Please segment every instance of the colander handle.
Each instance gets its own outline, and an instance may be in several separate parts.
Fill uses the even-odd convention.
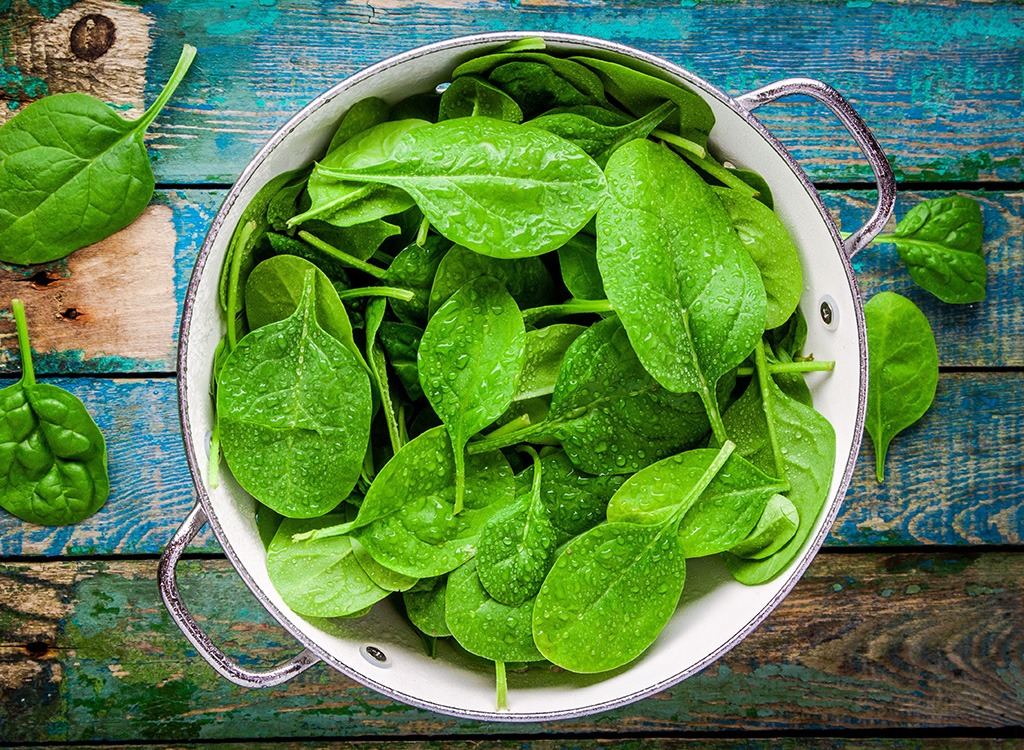
[[[319,657],[307,650],[265,671],[255,671],[238,664],[220,650],[196,621],[183,601],[177,584],[176,571],[178,563],[185,549],[207,522],[207,517],[198,503],[192,510],[168,544],[160,560],[158,572],[159,587],[162,599],[172,618],[199,653],[216,671],[230,681],[243,687],[256,688],[276,686],[287,681],[320,661]]]
[[[896,182],[889,162],[877,141],[860,116],[843,96],[831,86],[815,79],[803,78],[792,78],[779,81],[736,97],[735,101],[750,112],[760,106],[790,95],[806,95],[823,104],[840,120],[859,147],[872,169],[877,187],[878,195],[877,204],[872,214],[865,224],[846,238],[844,242],[844,252],[849,259],[869,244],[874,237],[882,230],[892,214],[896,198]]]

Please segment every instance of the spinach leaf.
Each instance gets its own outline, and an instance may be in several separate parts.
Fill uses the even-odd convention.
[[[591,219],[604,197],[605,179],[599,167],[580,148],[544,131],[482,117],[453,119],[410,131],[391,147],[385,161],[370,165],[348,165],[334,169],[322,166],[314,173],[357,185],[389,185],[408,192],[436,231],[450,240],[482,254],[502,258],[540,255],[562,245]]]
[[[576,144],[592,157],[599,166],[604,168],[611,154],[620,146],[632,140],[645,138],[664,120],[675,111],[676,107],[672,102],[666,102],[644,116],[622,125],[608,126],[576,113],[560,113],[543,115],[529,121],[528,126],[543,129]]]
[[[385,298],[379,297],[371,300],[366,307],[366,356],[372,381],[378,392],[384,418],[393,452],[397,453],[405,442],[401,434],[397,407],[392,398],[385,356],[377,338],[378,332],[386,312],[387,302]]]
[[[518,606],[535,597],[553,561],[557,536],[541,493],[542,466],[539,456],[530,449],[533,460],[533,476],[530,491],[514,505],[491,518],[481,531],[476,560],[480,582],[490,596],[505,605]]]
[[[328,147],[328,153],[332,152],[348,141],[367,130],[383,123],[389,118],[390,106],[384,101],[376,97],[368,97],[357,102],[350,107],[342,117]]]
[[[22,367],[22,378],[16,383],[0,390],[0,506],[24,521],[49,526],[77,523],[98,511],[104,505],[109,493],[106,444],[102,434],[80,399],[65,390],[50,384],[38,383],[35,378],[24,307],[21,301],[16,299],[11,304],[16,324]]]
[[[445,619],[448,627],[458,643],[469,652],[495,661],[506,662],[530,662],[544,660],[533,643],[532,623],[533,599],[514,606],[506,605],[488,595],[478,575],[479,568],[476,560],[471,560],[449,575],[445,593]]]
[[[744,539],[756,525],[771,497],[789,487],[761,471],[740,456],[734,454],[724,464],[719,472],[684,514],[679,525],[679,536],[686,557],[699,557],[724,551]],[[610,500],[607,511],[607,521],[646,524],[663,522],[675,513],[678,505],[687,497],[689,489],[703,474],[718,454],[718,449],[697,449],[672,456],[645,468],[628,479]]]
[[[387,568],[376,561],[355,537],[348,537],[351,543],[353,556],[370,579],[380,587],[390,592],[398,591],[404,592],[410,589],[418,583],[420,579],[404,575]]]
[[[429,402],[448,429],[455,455],[456,481],[455,513],[460,513],[462,506],[465,445],[469,438],[499,417],[512,402],[524,355],[525,331],[521,314],[513,299],[499,282],[490,277],[480,277],[465,285],[441,306],[426,326],[418,352],[418,367],[421,386]]]
[[[743,169],[732,167],[724,167],[725,170],[741,180],[756,192],[756,199],[770,209],[774,209],[774,201],[770,187],[764,177],[755,171],[747,169]],[[746,196],[748,194],[737,190]]]
[[[522,370],[516,385],[514,400],[519,401],[553,393],[564,358],[570,345],[587,330],[584,326],[568,324],[555,324],[544,328],[528,331],[525,338],[524,357]]]
[[[378,338],[388,360],[398,377],[411,401],[417,401],[424,396],[419,380],[418,361],[418,349],[424,330],[411,324],[383,321],[378,332]]]
[[[670,516],[660,523],[649,525],[608,522],[595,527],[570,542],[558,556],[535,601],[533,616],[534,641],[543,656],[562,668],[581,673],[594,673],[610,670],[632,661],[650,646],[676,609],[685,579],[685,555],[679,539],[678,526],[685,513],[715,477],[735,447],[729,441],[711,459],[701,476],[679,489],[679,503]]]
[[[287,231],[288,226],[288,220],[300,211],[298,207],[305,192],[309,176],[312,170],[312,165],[293,172],[289,180],[281,186],[268,202],[266,208],[266,217],[269,227],[279,232]]]
[[[381,123],[351,138],[332,151],[318,164],[309,178],[308,191],[311,203],[309,210],[292,218],[288,225],[294,226],[310,219],[318,219],[337,226],[350,226],[367,222],[404,211],[414,205],[413,199],[401,189],[384,185],[353,184],[340,179],[335,169],[352,169],[369,166],[387,161],[396,144],[402,141],[407,134],[430,125],[426,120],[409,119]]]
[[[223,453],[237,481],[261,502],[285,516],[303,518],[321,515],[336,506],[351,490],[359,477],[369,435],[371,408],[371,392],[368,374],[352,351],[321,328],[316,319],[316,271],[306,271],[300,303],[290,316],[249,333],[229,355],[221,371],[217,391],[217,414]]]
[[[982,302],[985,297],[987,271],[982,243],[983,229],[981,210],[977,201],[967,196],[956,195],[924,201],[914,207],[897,225],[893,234],[877,236],[872,242],[876,244],[890,242],[894,244],[912,279],[919,285],[946,303],[963,304]]]
[[[795,534],[799,526],[799,513],[791,501],[783,495],[774,495],[768,502],[755,527],[745,539],[729,549],[730,554],[743,558],[758,560],[767,558],[783,547]]]
[[[417,586],[402,593],[407,616],[414,626],[424,634],[431,637],[446,637],[452,635],[445,619],[446,595],[446,578],[442,577],[429,578],[424,587]]]
[[[186,44],[165,88],[141,117],[133,121],[124,120],[112,108],[87,95],[76,93],[52,95],[31,103],[0,129],[0,261],[22,265],[35,264],[60,259],[80,248],[99,241],[128,226],[142,213],[153,195],[155,183],[143,135],[183,80],[196,54],[196,48]]]
[[[412,291],[416,297],[411,301],[396,300],[392,302],[392,309],[400,320],[422,326],[429,320],[431,291],[439,266],[451,247],[451,243],[442,237],[429,236],[423,245],[412,243],[399,252],[388,268],[382,280],[386,284]]]
[[[316,219],[303,222],[303,231],[314,236],[346,254],[361,260],[366,260],[372,257],[389,238],[400,236],[401,228],[395,224],[380,218],[347,226],[336,226]],[[397,219],[389,216],[388,219]]]
[[[602,300],[607,298],[597,261],[596,250],[596,237],[588,234],[584,231],[576,235],[557,250],[559,265],[564,285],[574,298],[584,300]]]
[[[581,104],[606,103],[604,91],[600,78],[580,63],[546,54],[533,52],[500,52],[471,59],[457,68],[452,72],[453,79],[469,74],[490,75],[502,85],[507,85],[531,104],[527,109],[533,114],[555,107],[570,105],[551,102],[567,100]],[[495,75],[500,67],[503,71]]]
[[[336,288],[349,288],[351,283],[345,266],[334,258],[326,254],[304,241],[282,234],[267,232],[266,237],[275,255],[280,256],[295,256],[310,262],[322,271]]]
[[[666,101],[674,103],[677,108],[675,113],[667,118],[664,124],[666,129],[702,146],[707,146],[707,138],[714,124],[714,115],[709,105],[698,95],[680,86],[619,64],[587,57],[573,57],[572,59],[593,69],[601,79],[607,93],[637,117],[646,115]]]
[[[522,123],[523,113],[516,101],[498,88],[478,76],[466,75],[454,79],[447,89],[442,93],[438,117],[439,121],[462,117],[483,116],[515,123]]]
[[[766,298],[758,269],[730,224],[728,215],[712,189],[676,155],[651,141],[637,140],[620,147],[612,156],[607,167],[609,197],[598,213],[598,260],[608,297],[629,334],[630,341],[644,367],[664,388],[677,393],[696,392],[706,407],[717,442],[722,443],[726,438],[715,396],[715,383],[749,356],[764,330]]]
[[[301,615],[317,617],[342,617],[359,612],[387,596],[390,592],[376,584],[364,570],[355,557],[352,542],[349,536],[307,541],[294,541],[295,535],[335,524],[345,517],[341,514],[328,514],[318,518],[304,519],[284,518],[270,545],[267,556],[267,570],[274,587],[288,606]]]
[[[868,339],[869,363],[868,405],[865,425],[876,449],[876,474],[879,482],[884,481],[884,466],[887,449],[894,436],[920,419],[932,404],[936,393],[938,378],[938,360],[936,343],[927,318],[913,302],[895,293],[882,292],[872,297],[864,307]]]
[[[767,302],[764,328],[772,329],[785,324],[795,311],[803,291],[803,276],[797,249],[782,223],[772,210],[757,200],[727,188],[713,188],[728,214],[733,226],[757,267],[766,292]]]
[[[562,450],[542,457],[541,498],[548,510],[549,516],[557,535],[557,543],[561,545],[590,529],[605,519],[608,502],[628,476],[620,474],[591,475],[577,469]]]
[[[503,259],[480,254],[464,247],[456,245],[449,250],[438,266],[430,291],[429,306],[429,315],[433,316],[436,312],[454,293],[468,282],[480,277],[489,276],[501,282],[520,308],[527,308],[549,302],[554,292],[554,283],[548,270],[540,258],[530,257]]]

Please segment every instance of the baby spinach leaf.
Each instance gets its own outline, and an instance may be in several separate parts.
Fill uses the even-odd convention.
[[[308,190],[311,203],[309,210],[292,218],[288,225],[294,226],[310,219],[318,219],[340,227],[364,223],[404,211],[414,205],[413,199],[401,189],[385,185],[352,184],[341,179],[334,170],[365,167],[387,161],[396,144],[402,141],[407,134],[430,125],[426,120],[409,119],[382,123],[354,136],[329,153],[315,168],[309,179]]]
[[[592,157],[599,166],[604,168],[611,154],[620,146],[632,140],[645,138],[664,120],[675,111],[676,105],[671,102],[666,102],[644,116],[622,125],[608,126],[576,113],[563,113],[542,115],[529,121],[528,126],[543,129],[576,144]]]
[[[482,76],[490,74],[503,85],[508,85],[529,102],[531,115],[555,107],[569,105],[548,102],[571,100],[580,104],[605,103],[604,88],[599,77],[584,66],[574,61],[547,54],[531,52],[499,52],[468,60],[453,71],[452,78],[473,74]],[[504,70],[495,77],[498,67]]]
[[[875,447],[877,480],[884,481],[884,466],[887,449],[894,436],[920,419],[932,404],[936,393],[938,378],[938,360],[935,339],[926,317],[913,302],[895,293],[882,292],[872,297],[864,307],[869,353],[869,374],[868,405],[865,425]]]
[[[433,123],[438,122],[440,97],[434,90],[420,93],[414,94],[400,101],[392,107],[388,116],[388,120],[397,121],[411,119],[418,119]]]
[[[385,356],[377,337],[387,306],[386,298],[379,297],[372,299],[366,306],[366,356],[372,381],[378,393],[393,452],[397,453],[404,443],[401,433],[396,405],[392,398]]]
[[[730,173],[744,182],[756,192],[756,199],[770,209],[774,209],[774,201],[770,187],[764,177],[755,171],[747,169],[732,168],[726,167],[726,171]],[[740,194],[748,195],[745,192]]]
[[[384,101],[376,97],[368,97],[357,102],[350,107],[343,116],[336,130],[328,147],[328,153],[332,152],[348,141],[367,130],[383,123],[389,118],[390,106]]]
[[[919,285],[946,303],[963,304],[982,302],[985,297],[987,271],[982,243],[983,229],[981,210],[977,201],[967,196],[956,195],[920,202],[899,222],[892,235],[878,235],[872,244],[890,242],[894,244],[912,279]]]
[[[514,606],[504,604],[488,595],[479,578],[477,560],[471,560],[449,575],[445,593],[445,619],[448,627],[458,643],[469,652],[498,662],[523,662],[542,661],[543,657],[534,645],[532,629],[533,599]]]
[[[351,350],[321,328],[316,319],[316,271],[306,271],[300,303],[289,317],[251,332],[236,346],[223,365],[217,388],[217,414],[224,457],[238,482],[261,502],[287,517],[314,517],[333,509],[351,490],[358,479],[369,436],[372,392],[366,371]]]
[[[298,207],[305,192],[309,176],[312,170],[312,165],[293,172],[289,180],[280,187],[267,203],[266,212],[266,217],[269,227],[279,232],[287,231],[287,221],[299,211]]]
[[[598,524],[605,518],[609,500],[626,479],[627,475],[615,474],[598,476],[585,473],[576,468],[563,450],[543,456],[542,462],[541,498],[548,510],[549,516],[557,535],[557,543],[561,545]]]
[[[455,454],[456,482],[455,513],[462,509],[464,448],[469,438],[499,417],[511,404],[523,362],[525,334],[521,313],[512,298],[500,283],[491,277],[480,277],[463,286],[440,307],[425,328],[418,352],[418,365],[421,387],[434,410],[443,421],[450,435]]]
[[[791,501],[783,495],[774,495],[769,501],[755,527],[745,539],[729,549],[730,554],[743,558],[758,560],[767,558],[783,547],[795,534],[799,525],[799,513]]]
[[[584,300],[604,300],[606,295],[596,256],[596,237],[582,232],[572,238],[557,250],[559,265],[564,285],[574,298]]]
[[[442,577],[436,577],[429,580],[428,586],[422,588],[417,586],[403,592],[403,600],[407,615],[414,626],[427,636],[435,637],[446,637],[452,635],[445,619],[446,593],[446,579]]]
[[[556,532],[550,520],[548,510],[541,497],[542,466],[539,456],[531,450],[534,463],[531,490],[513,505],[492,517],[481,531],[476,560],[480,582],[489,595],[503,604],[515,607],[535,597],[553,560],[556,544]]]
[[[746,537],[755,526],[769,500],[774,494],[789,489],[787,485],[766,474],[738,455],[732,454],[706,488],[685,512],[679,525],[679,537],[686,557],[698,557],[718,553],[731,547]],[[687,497],[690,489],[714,461],[719,451],[715,449],[696,449],[672,456],[647,467],[628,479],[610,500],[607,512],[608,521],[647,524],[663,522],[675,513],[679,503]]]
[[[680,86],[616,63],[587,57],[571,58],[593,69],[600,78],[608,94],[637,116],[646,115],[666,101],[674,103],[677,107],[676,112],[668,117],[664,124],[664,128],[702,146],[706,146],[708,136],[714,124],[714,115],[709,105],[698,95]]]
[[[349,537],[352,547],[352,554],[368,577],[380,587],[390,592],[397,591],[404,592],[416,585],[420,579],[404,575],[386,568],[375,560],[357,539],[353,537]]]
[[[432,286],[439,266],[451,246],[450,242],[440,236],[429,236],[423,245],[412,243],[402,250],[391,263],[382,280],[386,284],[412,291],[416,296],[409,302],[398,300],[392,301],[392,309],[401,321],[422,326],[428,321],[430,308],[429,303]]]
[[[676,608],[685,578],[685,558],[677,530],[684,513],[712,481],[735,447],[727,442],[697,479],[680,493],[678,505],[670,516],[659,524],[645,525],[612,521],[597,526],[571,541],[558,556],[535,601],[533,616],[534,641],[543,656],[562,668],[581,673],[594,673],[610,670],[632,661],[651,645]]]
[[[416,401],[423,397],[423,392],[419,382],[418,359],[418,350],[423,330],[417,326],[385,320],[380,327],[378,337],[387,358],[411,400]]]
[[[409,131],[391,147],[385,161],[370,165],[347,165],[334,169],[322,166],[316,173],[345,182],[389,185],[409,193],[436,231],[450,240],[482,254],[502,258],[540,255],[561,245],[588,222],[604,198],[604,176],[593,160],[577,147],[545,131],[482,117],[453,119]]]
[[[368,260],[379,250],[384,242],[392,237],[397,237],[401,232],[401,228],[395,224],[380,218],[347,226],[338,226],[317,220],[310,220],[303,223],[303,230],[344,253],[360,260]],[[388,219],[395,220],[396,218],[389,215]],[[320,250],[320,255],[326,255]]]
[[[676,393],[696,392],[707,409],[717,441],[724,442],[725,436],[715,396],[715,383],[748,356],[764,331],[766,295],[758,270],[730,223],[728,216],[712,189],[675,154],[651,141],[638,140],[625,144],[614,153],[607,167],[609,197],[598,212],[598,260],[608,297],[629,334],[630,341],[644,367],[662,386]]]
[[[473,75],[466,75],[454,79],[441,96],[438,118],[440,121],[462,117],[483,116],[515,123],[522,123],[523,113],[516,101],[501,90],[480,77]]]
[[[340,287],[347,288],[351,286],[347,271],[344,265],[306,242],[289,236],[272,232],[267,232],[266,237],[275,255],[280,256],[295,256],[310,262],[322,271],[336,288]]]
[[[282,515],[261,504],[258,504],[256,517],[258,533],[265,549],[268,549],[284,518]]]
[[[261,262],[251,273],[245,289],[245,309],[250,329],[254,330],[285,319],[294,313],[298,307],[302,296],[307,273],[313,272],[315,285],[315,303],[317,322],[324,330],[351,349],[356,350],[350,321],[334,287],[328,277],[309,261],[295,255],[278,255]]]
[[[502,259],[481,254],[457,245],[450,249],[440,262],[430,290],[429,313],[431,317],[459,289],[470,281],[487,275],[501,282],[520,308],[532,307],[550,301],[554,292],[554,283],[548,270],[539,257],[529,257]]]
[[[145,131],[167,103],[186,74],[196,54],[196,48],[185,44],[178,62],[162,92],[141,117],[133,121],[125,120],[106,104],[80,93],[57,94],[30,103],[0,129],[0,261],[22,265],[42,263],[65,257],[73,251],[99,241],[128,226],[142,213],[153,195],[155,182],[144,140]]]
[[[519,401],[553,393],[564,358],[569,347],[587,329],[583,326],[568,324],[557,324],[526,332],[523,367],[516,385],[514,400]]]
[[[22,378],[16,383],[0,390],[0,506],[24,521],[47,526],[56,526],[76,523],[99,511],[109,495],[106,445],[102,434],[80,399],[62,388],[49,384],[38,383],[35,378],[24,308],[21,300],[13,300],[11,304],[16,324],[22,367]]]
[[[767,299],[765,328],[772,329],[785,324],[796,309],[803,291],[803,276],[797,249],[785,228],[772,210],[757,200],[727,188],[713,188],[728,214],[733,226],[757,267],[766,292]]]
[[[294,535],[336,524],[345,517],[341,514],[328,514],[318,518],[304,519],[284,519],[270,545],[267,556],[267,570],[274,587],[288,606],[301,615],[320,617],[341,617],[359,612],[387,596],[390,592],[376,584],[364,570],[355,557],[351,538],[345,536],[309,541],[294,541]]]

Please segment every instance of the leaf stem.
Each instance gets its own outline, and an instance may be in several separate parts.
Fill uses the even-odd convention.
[[[430,221],[425,215],[420,224],[415,240],[415,244],[421,248],[425,245],[431,225]]]
[[[34,386],[36,382],[26,318],[24,307],[21,299],[12,299],[11,305],[16,324],[20,355],[22,363],[22,373],[21,384],[26,387]]]
[[[666,527],[672,527],[677,525],[700,496],[718,474],[737,446],[730,441],[726,439],[716,456],[711,463],[674,511],[666,523]]]
[[[741,179],[710,157],[701,157],[686,151],[681,151],[681,155],[688,160],[728,187],[740,192],[749,197],[754,198],[758,197],[760,193]]]
[[[386,271],[359,259],[333,246],[305,230],[299,230],[298,236],[311,245],[319,249],[340,262],[370,275],[378,279],[385,279]]]
[[[455,468],[455,497],[453,515],[457,515],[462,512],[464,506],[465,486],[465,464],[466,446],[460,433],[456,445],[456,440],[452,440]]]
[[[507,677],[505,663],[502,661],[495,661],[496,681],[496,689],[497,709],[500,711],[509,711],[508,698]]]
[[[215,420],[212,430],[210,442],[210,447],[208,471],[209,477],[209,485],[211,489],[216,489],[219,484],[220,448],[219,422]]]
[[[197,51],[194,46],[185,43],[178,61],[166,85],[153,103],[134,124],[135,131],[145,131],[174,94],[176,89],[187,73],[196,55]]]
[[[776,469],[777,478],[788,483],[784,469],[784,464],[778,439],[772,402],[770,375],[763,340],[759,340],[755,348],[755,358],[756,366],[762,398],[762,406],[764,411]]]
[[[523,311],[524,321],[528,324],[534,324],[540,320],[549,316],[560,316],[576,314],[605,313],[615,312],[609,300],[583,300],[574,298],[565,303],[529,308]]]
[[[310,541],[314,541],[346,535],[357,528],[355,520],[346,523],[295,534],[291,537],[293,542]]]
[[[654,129],[651,134],[653,137],[657,138],[688,152],[702,159],[707,156],[707,152],[705,148],[694,142],[667,131],[659,129]]]
[[[833,371],[835,367],[835,361],[800,360],[791,362],[780,362],[766,365],[768,372],[773,375],[786,373],[827,372]],[[751,367],[741,367],[737,369],[737,377],[747,377],[755,374],[757,368]]]
[[[249,220],[242,228],[236,245],[232,237],[232,247],[231,262],[228,280],[226,313],[227,323],[227,347],[229,352],[233,350],[237,344],[238,297],[241,262],[244,248],[248,243],[255,228],[255,222]]]
[[[723,421],[715,392],[712,388],[706,386],[698,393],[705,407],[715,440],[720,445],[725,445],[728,441],[726,429]]]
[[[503,428],[499,428],[480,440],[470,442],[466,449],[467,453],[473,455],[511,446],[527,440],[532,437],[544,435],[545,421],[509,431],[503,431]]]
[[[415,299],[415,293],[409,290],[400,288],[383,286],[378,286],[374,287],[361,287],[338,291],[338,295],[341,300],[365,297],[385,297],[398,299],[409,302]]]

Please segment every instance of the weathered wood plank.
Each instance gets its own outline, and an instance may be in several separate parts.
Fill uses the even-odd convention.
[[[642,732],[885,730],[904,728],[991,728],[1019,726],[1024,720],[1023,681],[1019,656],[1024,645],[1024,554],[968,554],[956,555],[901,554],[821,555],[795,590],[758,631],[704,673],[641,703],[595,717],[541,725],[503,726],[456,720],[396,704],[320,665],[282,687],[251,692],[231,686],[196,656],[159,604],[151,561],[14,564],[0,566],[0,661],[0,739],[7,742],[238,739],[262,737],[553,734]],[[182,572],[183,592],[216,642],[256,664],[295,652],[284,631],[271,623],[226,562],[187,562]],[[20,720],[20,705],[32,706],[33,721]]]
[[[23,102],[52,91],[86,89],[131,110],[144,104],[138,77],[140,55],[148,55],[144,100],[149,103],[163,84],[184,40],[200,48],[199,63],[149,138],[161,182],[231,182],[270,134],[313,97],[360,68],[411,47],[465,34],[512,29],[548,30],[586,34],[633,45],[688,68],[735,95],[789,75],[819,77],[848,95],[877,134],[901,177],[925,180],[1019,180],[1024,173],[1019,128],[1024,77],[1024,8],[1013,2],[973,3],[966,0],[921,6],[911,3],[803,3],[792,0],[751,0],[727,3],[609,2],[569,6],[556,0],[508,3],[503,0],[378,0],[356,4],[295,0],[287,4],[249,0],[229,4],[160,0],[138,9],[103,0],[7,1],[7,15],[0,15],[3,63],[0,93],[11,113]],[[861,180],[871,174],[847,134],[822,108],[783,102],[765,110],[763,117],[792,146],[816,179]],[[97,10],[113,20],[117,30],[113,46],[90,63],[69,51],[69,28]]]
[[[185,189],[161,191],[145,215],[132,226],[104,241],[51,264],[28,267],[0,266],[0,305],[17,295],[27,303],[38,372],[45,374],[73,373],[173,372],[180,310],[198,250],[226,191]],[[1019,301],[1024,283],[1024,192],[972,192],[981,203],[986,227],[985,245],[989,271],[988,300],[976,305],[946,305],[913,284],[892,247],[872,247],[860,253],[855,264],[866,297],[884,289],[906,294],[923,308],[937,334],[941,365],[963,367],[1024,366],[1024,308]],[[825,198],[847,232],[858,228],[868,214],[873,196],[862,191],[826,191]],[[15,373],[21,368],[13,347],[16,339],[9,310],[0,315],[0,372]],[[901,193],[897,209],[900,217],[922,199],[948,193]]]
[[[615,748],[619,750],[670,750],[696,748],[700,750],[1014,750],[1024,747],[1024,739],[977,739],[965,737],[923,738],[865,738],[814,737],[802,735],[798,737],[746,738],[651,738],[635,739],[623,737],[608,738],[592,737],[581,739],[568,736],[556,739],[430,740],[426,739],[378,740],[370,742],[341,740],[251,741],[247,742],[132,744],[140,750],[331,750],[375,750],[379,748],[400,750],[583,750],[587,748]],[[52,744],[21,746],[26,750],[55,750],[74,746]],[[90,745],[92,750],[120,750],[124,745]]]
[[[936,403],[923,420],[896,438],[889,450],[885,485],[875,481],[873,448],[867,438],[847,497],[828,542],[829,546],[1024,544],[1024,485],[1019,447],[1024,439],[1024,373],[945,373],[940,380]],[[55,381],[82,397],[108,438],[113,496],[103,510],[78,525],[53,529],[25,524],[4,513],[0,517],[0,557],[16,555],[151,554],[161,550],[194,501],[181,441],[173,379],[114,380],[81,378]],[[197,540],[196,550],[217,551],[217,544],[206,533]]]

